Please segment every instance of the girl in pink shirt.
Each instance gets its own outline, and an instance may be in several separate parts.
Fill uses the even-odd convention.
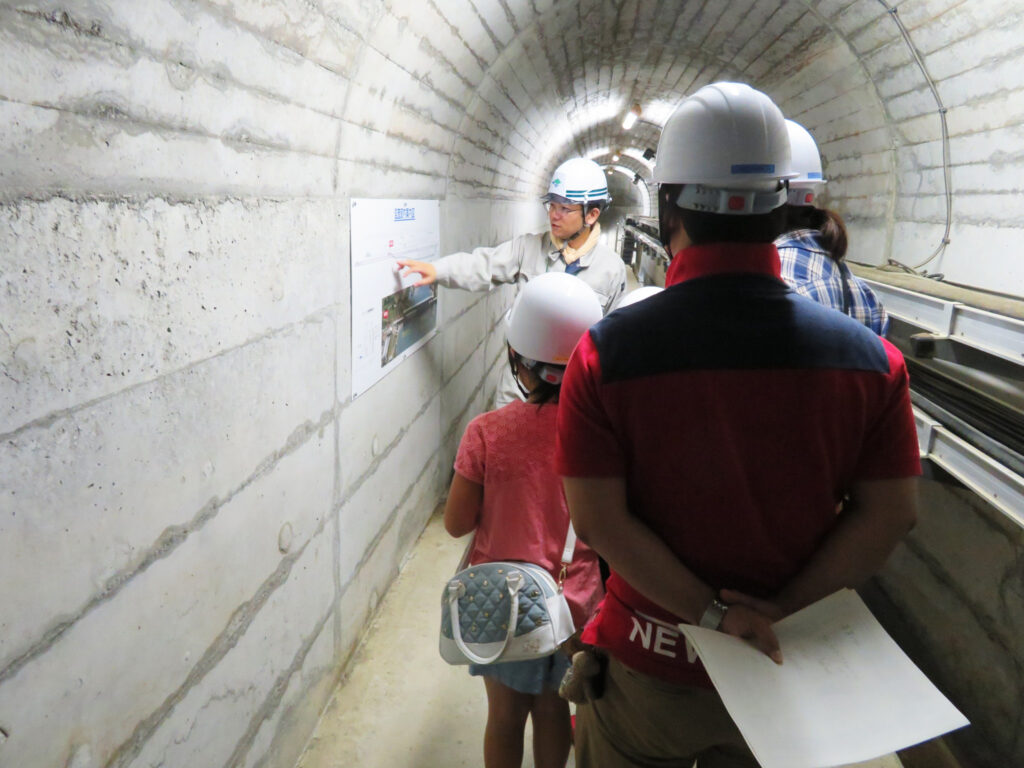
[[[444,515],[446,531],[457,537],[476,531],[468,564],[505,560],[529,561],[545,568],[557,579],[570,518],[559,477],[554,470],[557,403],[562,374],[574,345],[589,326],[601,318],[601,305],[592,290],[578,278],[560,272],[537,276],[522,289],[508,318],[509,364],[528,399],[479,416],[470,422],[461,442]],[[526,717],[533,717],[535,767],[564,768],[572,742],[568,703],[557,696],[557,687],[570,662],[561,652],[536,660],[470,666],[470,674],[483,677],[488,697],[488,717],[484,740],[485,768],[518,768],[522,761]],[[597,555],[578,540],[563,588],[576,627],[582,628],[603,595]]]

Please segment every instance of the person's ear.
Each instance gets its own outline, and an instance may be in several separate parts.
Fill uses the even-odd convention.
[[[600,208],[595,207],[590,209],[587,213],[585,217],[585,226],[592,227],[596,223],[599,217],[601,212]]]

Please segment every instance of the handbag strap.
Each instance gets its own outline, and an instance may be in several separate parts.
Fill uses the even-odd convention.
[[[453,639],[456,645],[466,658],[477,664],[486,665],[494,662],[502,655],[515,632],[518,619],[518,592],[524,583],[524,576],[518,571],[511,571],[506,578],[506,584],[510,599],[510,617],[508,622],[506,635],[499,649],[490,657],[479,656],[469,649],[462,638],[458,612],[458,588],[462,583],[455,582],[449,583],[448,600]]]
[[[563,549],[561,561],[561,567],[558,578],[558,591],[561,593],[568,574],[568,568],[572,561],[577,538],[574,528],[570,520]]]
[[[571,564],[573,559],[577,538],[574,528],[570,519],[568,526],[565,542],[563,548],[561,559],[561,568],[558,579],[559,590],[566,579],[569,565]],[[475,535],[470,540],[456,569],[456,573],[467,567],[470,554],[475,543]]]
[[[572,563],[577,537],[572,524],[570,520],[568,527],[567,533],[561,560],[562,566],[567,566]]]

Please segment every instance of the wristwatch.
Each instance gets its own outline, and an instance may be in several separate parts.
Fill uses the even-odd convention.
[[[730,606],[717,599],[713,599],[700,618],[698,625],[701,627],[715,630],[719,629]]]

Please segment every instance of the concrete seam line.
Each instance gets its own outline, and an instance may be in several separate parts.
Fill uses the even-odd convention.
[[[489,294],[488,292],[480,296],[476,301],[460,310],[458,313],[448,318],[445,322],[445,328],[449,327],[452,324],[460,319],[478,305],[481,301],[485,301]]]
[[[439,9],[434,0],[428,0],[429,7],[434,10],[439,19],[447,26],[452,35],[458,39],[466,50],[474,59],[477,65],[482,71],[486,71],[487,67],[487,61],[480,56],[466,41],[461,35],[457,27],[450,22],[448,16]]]
[[[201,4],[207,7],[211,15],[215,15],[236,26],[247,31],[254,36],[280,47],[331,72],[336,71],[308,57],[301,51],[275,39],[266,36],[260,28],[247,23],[240,19],[227,15],[221,6],[212,4],[207,0],[200,0]],[[342,16],[328,14],[319,7],[321,3],[313,3],[307,2],[305,7],[319,11],[322,18],[338,25],[357,38],[366,46],[366,41],[358,31],[346,23]]]
[[[200,66],[197,61],[184,62],[177,58],[169,59],[161,55],[163,52],[146,47],[144,41],[138,42],[127,37],[119,40],[104,36],[102,28],[93,27],[87,31],[64,10],[60,12],[64,18],[57,18],[57,13],[49,14],[36,10],[12,9],[17,13],[33,18],[38,18],[49,24],[53,24],[67,28],[111,46],[146,55],[155,63],[165,65],[170,62],[201,74],[206,79],[225,83],[240,90],[249,91],[285,104],[297,106],[328,117],[341,117],[289,99],[278,93],[234,79],[225,77],[221,72]],[[218,12],[221,9],[204,2],[211,14],[244,30],[259,40],[295,54],[300,58],[341,79],[350,80],[349,76],[345,73],[334,70],[290,47],[278,41],[261,34],[256,30]],[[126,31],[118,27],[119,32]]]
[[[489,376],[499,362],[504,353],[504,349],[499,349],[489,366],[485,365],[485,369],[483,375],[473,389],[465,405],[453,419],[449,427],[443,435],[442,442],[446,442],[453,437],[456,428],[470,407],[476,394],[481,391]],[[445,383],[449,383],[465,365],[480,346],[486,342],[482,340],[463,364]],[[491,334],[501,324],[502,320],[501,316],[491,327]]]
[[[262,723],[270,718],[279,706],[292,676],[301,669],[302,664],[313,644],[331,617],[339,612],[341,598],[358,577],[359,573],[375,554],[386,533],[395,525],[405,504],[434,461],[433,455],[424,465],[368,547],[367,552],[357,565],[351,578],[345,584],[336,602],[320,620],[313,634],[302,646],[289,668],[280,675],[261,706],[254,715],[244,736],[240,740],[224,768],[234,768],[242,764]],[[365,630],[353,645],[352,650],[346,657],[343,666],[355,651],[361,646],[366,635]]]
[[[341,441],[340,418],[336,418],[332,424],[333,453],[331,510],[336,509],[341,499],[343,478],[341,464]],[[334,590],[334,604],[338,602],[341,588],[339,572],[340,564],[340,521],[335,515],[332,539],[332,578]],[[334,388],[333,395],[336,402],[341,381],[340,370],[341,364],[339,350],[341,334],[350,334],[349,328],[344,326],[344,321],[335,314],[334,321],[334,347],[333,351],[334,363]],[[333,627],[335,646],[341,635],[341,627],[340,620],[336,620]],[[336,289],[341,293],[343,280],[338,282]],[[351,214],[349,210],[348,226],[351,224]],[[352,293],[350,289],[344,293]]]
[[[199,683],[239,641],[274,592],[286,583],[293,567],[313,540],[323,532],[328,516],[324,516],[317,528],[300,549],[281,558],[279,565],[263,583],[252,597],[235,609],[222,632],[211,644],[192,668],[182,684],[166,698],[162,704],[146,718],[137,724],[131,736],[117,748],[107,762],[104,768],[121,768],[130,764],[138,755],[151,736],[195,685]]]
[[[427,412],[434,401],[440,397],[441,390],[439,388],[424,404],[414,416],[408,425],[399,430],[381,453],[373,459],[364,471],[346,488],[342,488],[342,493],[338,505],[332,510],[332,514],[338,513],[345,503],[346,499],[350,497],[360,489],[364,483],[376,473],[380,466],[395,449],[409,431]]]
[[[508,192],[509,197],[497,199],[513,200],[536,199],[531,195],[524,196],[516,190],[509,187],[503,187],[497,186],[492,182],[485,183],[453,175],[449,171],[449,178],[456,182],[477,188]],[[508,176],[499,167],[484,165],[478,162],[462,158],[458,165],[459,169],[474,168],[481,170],[486,174],[493,174],[497,176]],[[459,157],[458,152],[454,157]]]
[[[262,724],[270,719],[277,710],[291,680],[295,673],[301,670],[312,647],[323,631],[327,623],[336,611],[336,603],[320,618],[310,635],[304,639],[298,651],[287,668],[278,675],[261,705],[251,718],[245,732],[238,741],[231,755],[225,764],[225,768],[234,768],[242,765]]]
[[[486,341],[486,336],[479,341],[452,373],[448,376],[442,379],[439,393],[467,366],[481,346],[485,345]]]
[[[389,56],[387,51],[376,46],[367,40],[355,29],[345,23],[343,16],[324,12],[318,5],[306,3],[320,12],[321,17],[340,26],[359,40],[362,48],[373,51],[405,73],[441,100],[449,103],[460,113],[464,112],[465,106],[434,86],[429,80],[425,81],[400,63]],[[255,37],[269,42],[291,52],[325,70],[347,81],[351,81],[359,68],[355,65],[349,72],[340,72],[308,56],[302,52],[266,35],[264,31],[237,18],[227,15],[220,6],[215,6],[207,0],[201,0],[211,13],[250,33]],[[453,65],[446,61],[454,74],[461,76],[457,69]],[[417,34],[420,41],[429,45],[429,41]]]
[[[100,101],[93,101],[81,104],[82,109],[72,109],[63,105],[38,102],[26,103],[6,98],[1,98],[6,103],[19,104],[36,109],[46,110],[85,119],[117,124],[126,124],[139,127],[156,135],[166,134],[204,138],[221,142],[227,145],[240,145],[257,149],[334,160],[334,156],[328,154],[301,149],[297,149],[286,143],[276,143],[265,140],[259,140],[252,136],[244,133],[234,134],[216,134],[195,125],[165,123],[147,119],[130,113],[121,106]],[[327,116],[334,120],[354,125],[358,125],[342,118]]]
[[[285,105],[294,106],[333,119],[379,133],[383,132],[351,121],[344,117],[344,106],[340,114],[324,111],[315,107],[292,100],[276,92],[246,83],[200,66],[194,61],[185,64],[175,61],[209,79],[225,83],[238,90],[251,92]],[[108,45],[127,49],[146,55],[156,64],[167,63],[161,52],[127,41],[118,41],[84,29],[64,11],[64,20],[38,11],[16,10],[20,14],[41,19],[48,23],[68,27],[92,36]],[[268,36],[261,30],[224,13],[222,8],[203,2],[209,13],[234,26],[244,30],[254,37],[295,54],[300,58],[345,81],[351,81],[351,73],[337,71],[274,38]],[[322,16],[341,26],[358,38],[364,47],[373,50],[412,76],[413,74],[388,57],[385,52],[372,46],[355,30],[345,24],[344,19],[321,12]],[[169,129],[197,135],[204,135],[224,140],[222,136],[196,131],[184,131],[177,126],[135,119],[125,114],[132,121],[144,126]],[[440,99],[448,103],[460,115],[465,106],[429,83],[419,81]],[[286,144],[281,145],[242,139],[242,143],[294,150]],[[457,137],[458,129],[436,123]],[[77,114],[97,116],[89,110],[78,112],[71,110],[62,110]],[[317,153],[297,152],[314,156],[332,157]],[[451,70],[457,74],[457,68],[445,60]],[[448,154],[448,150],[438,149],[439,154]],[[39,107],[49,108],[49,105],[32,104]],[[408,142],[420,146],[421,142]],[[472,83],[465,82],[472,90]],[[116,111],[123,113],[119,106]]]
[[[0,442],[15,439],[25,432],[36,429],[46,429],[62,419],[69,417],[80,411],[94,407],[114,398],[154,384],[170,377],[186,373],[194,369],[259,343],[289,334],[302,327],[319,323],[332,318],[339,308],[336,303],[322,308],[301,319],[251,338],[242,343],[209,356],[192,361],[180,367],[161,373],[154,377],[137,382],[118,390],[36,418],[17,427],[11,431],[0,435]]]
[[[388,529],[393,525],[404,505],[409,499],[416,487],[426,474],[437,457],[432,454],[420,469],[412,483],[410,483],[387,519],[370,542],[364,555],[353,570],[353,574],[357,574],[364,567],[375,552]],[[347,580],[342,589],[342,597],[346,593],[354,578]]]
[[[817,8],[812,0],[799,0],[842,44],[853,57],[864,79],[865,86],[870,89],[884,121],[883,127],[892,140],[894,136],[894,127],[889,121],[889,114],[877,82],[874,79],[864,60],[846,35],[840,31],[839,25]],[[896,204],[896,193],[899,187],[895,149],[891,149],[891,164],[888,172],[893,181],[893,186],[887,197],[886,232],[886,242],[884,255],[887,260],[892,254],[892,243],[894,235],[894,212]]]
[[[341,161],[368,167],[377,170],[384,170],[390,172],[400,172],[423,176],[440,180],[444,180],[446,177],[440,174],[420,169],[368,160],[363,158],[352,158],[339,155],[337,158],[331,158]]]
[[[192,669],[181,686],[172,693],[157,710],[137,725],[132,737],[118,748],[107,764],[107,768],[120,768],[127,765],[140,753],[142,748],[160,725],[194,686],[200,682],[237,643],[247,630],[273,593],[286,583],[292,569],[312,541],[323,533],[330,515],[326,515],[320,522],[311,536],[294,555],[285,556],[276,570],[261,585],[255,595],[236,609],[223,632],[215,640]],[[431,456],[408,488],[358,564],[356,572],[366,563],[425,473],[429,468],[435,457]],[[343,596],[352,580],[343,587]]]
[[[344,203],[349,197],[335,194],[316,194],[288,195],[274,194],[261,197],[224,193],[196,195],[178,195],[168,189],[159,193],[123,192],[119,193],[96,191],[80,194],[73,194],[60,190],[38,194],[32,191],[20,193],[13,197],[8,196],[6,190],[0,190],[0,206],[14,207],[24,202],[35,203],[44,203],[56,200],[63,200],[76,205],[96,203],[140,205],[153,201],[166,202],[169,206],[186,205],[211,208],[226,202],[236,202],[245,207],[258,207],[265,203],[270,204],[280,204],[305,201],[315,202],[334,200]],[[0,95],[0,103],[5,100]]]
[[[480,81],[475,84],[465,78],[461,71],[438,49],[424,37],[420,37],[421,46],[428,52],[435,61],[444,65],[465,87],[471,95],[470,100],[476,98],[485,105],[498,124],[503,124],[509,128],[509,134],[500,135],[488,125],[481,125],[479,120],[470,117],[470,111],[467,104],[458,102],[444,94],[439,94],[443,99],[457,109],[459,114],[477,124],[478,128],[501,140],[512,134],[518,134],[524,141],[528,141],[494,103],[484,98],[481,94],[485,78],[489,76],[488,66],[440,11],[434,3],[430,2],[431,6],[442,20],[447,24],[452,34],[460,40],[468,53],[475,58],[483,74]],[[466,133],[459,128],[455,132],[457,136]],[[497,44],[497,50],[502,51],[502,46]],[[391,61],[384,53],[380,54]]]
[[[459,367],[424,404],[414,416],[408,426],[403,427],[388,444],[385,448],[352,483],[349,487],[342,489],[342,497],[332,511],[332,515],[338,515],[346,500],[355,493],[379,470],[380,466],[393,451],[416,422],[425,415],[436,399],[440,398],[442,389],[466,366],[473,355],[485,342],[484,337]],[[445,437],[451,435],[457,424],[471,404],[473,398],[471,394],[468,402],[452,422],[452,426],[444,433]],[[421,470],[414,482],[399,501],[396,509],[404,503],[415,484],[419,481],[429,465],[429,461]],[[473,396],[481,389],[490,371],[486,371],[473,391]],[[368,553],[376,546],[380,533],[371,542]],[[365,563],[365,557],[356,564],[353,574]],[[381,530],[386,530],[393,518],[394,512],[385,523]],[[342,594],[347,589],[348,581],[342,588]]]
[[[338,410],[333,409],[323,413],[316,423],[307,422],[293,431],[283,446],[258,464],[253,473],[222,499],[213,498],[186,523],[168,526],[135,565],[123,569],[107,580],[102,591],[93,595],[74,615],[49,627],[42,636],[0,670],[0,684],[10,679],[29,663],[48,651],[79,621],[101,605],[112,599],[128,584],[155,563],[168,557],[194,533],[202,528],[219,513],[222,508],[255,482],[267,474],[283,459],[307,442],[310,438],[337,418]]]
[[[442,438],[442,442],[446,442],[453,437],[457,427],[472,404],[475,396],[480,392],[486,382],[488,377],[493,369],[494,365],[492,364],[491,368],[486,368],[482,377],[481,377],[472,391],[466,403],[456,416],[451,420],[451,424],[445,432]]]

